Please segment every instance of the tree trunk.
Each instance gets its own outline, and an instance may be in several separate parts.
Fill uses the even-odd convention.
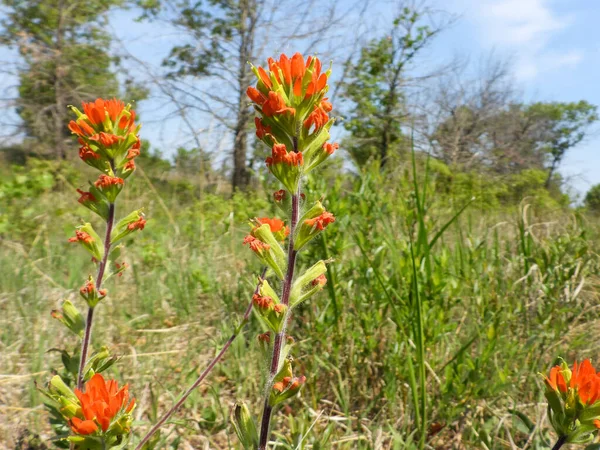
[[[254,0],[241,0],[239,4],[240,11],[240,42],[238,58],[239,69],[238,76],[239,99],[238,104],[238,108],[234,133],[233,164],[232,185],[233,191],[245,189],[249,182],[249,174],[246,161],[248,136],[248,129],[251,118],[251,114],[245,92],[250,83],[251,72],[248,63],[252,58],[255,30],[256,18],[256,6]]]
[[[66,152],[64,138],[64,132],[66,108],[63,87],[63,83],[64,73],[63,69],[62,58],[64,39],[64,3],[62,0],[58,2],[58,21],[56,31],[56,36],[55,49],[56,53],[55,66],[55,78],[54,82],[55,96],[54,128],[54,150],[57,159],[66,159]]]

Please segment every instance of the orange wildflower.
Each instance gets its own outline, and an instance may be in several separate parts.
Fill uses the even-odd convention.
[[[268,218],[257,218],[258,222],[262,225],[263,224],[268,224],[272,233],[277,233],[281,231],[284,230],[284,236],[288,236],[290,231],[289,227],[285,226],[284,222],[277,218]]]
[[[80,230],[76,230],[75,233],[75,237],[72,237],[67,241],[72,242],[82,242],[86,244],[91,244],[94,240],[91,235],[86,232]]]
[[[327,279],[325,275],[323,274],[311,281],[312,286],[323,286],[327,283]]]
[[[92,159],[99,159],[100,155],[92,150],[91,148],[85,145],[81,147],[80,148],[79,153],[79,157],[84,161],[86,161]]]
[[[78,200],[79,203],[83,204],[87,202],[96,202],[97,200],[92,193],[83,191],[77,188],[77,192],[80,194],[80,198]]]
[[[265,296],[261,296],[258,294],[254,294],[253,297],[253,304],[257,307],[261,309],[268,309],[273,303],[273,301],[271,297]]]
[[[136,166],[135,165],[135,161],[132,159],[125,164],[123,168],[126,171],[131,171],[135,170]]]
[[[145,226],[146,222],[146,220],[142,217],[141,217],[136,221],[128,224],[127,226],[128,230],[133,231],[139,229],[139,230],[143,230]]]
[[[271,339],[271,334],[270,332],[266,332],[258,335],[257,338],[259,342],[263,342],[269,344]]]
[[[271,127],[267,126],[264,125],[260,119],[260,118],[256,117],[255,120],[256,132],[256,136],[260,139],[264,139],[265,135],[271,133]]]
[[[140,155],[140,150],[139,146],[137,147],[134,145],[133,147],[129,149],[127,154],[125,158],[131,160]]]
[[[296,53],[290,58],[284,54],[280,55],[279,62],[269,57],[268,62],[270,72],[281,85],[293,86],[294,95],[301,96],[306,73],[314,58],[314,65],[309,83],[306,86],[306,91],[305,96],[310,96],[323,90],[327,83],[327,74],[321,73],[322,65],[319,59],[309,56],[304,62],[304,58],[301,53]],[[270,78],[266,71],[260,66],[258,70],[260,78],[267,88],[271,89],[272,85]]]
[[[82,119],[78,119],[77,121],[71,120],[68,126],[72,133],[76,134],[80,136],[91,136],[95,134],[95,130],[86,122]]]
[[[287,106],[281,94],[277,92],[269,91],[268,98],[262,106],[262,112],[266,117],[270,117],[276,115],[280,115],[288,112],[292,115],[296,114],[295,113],[295,109]]]
[[[560,366],[554,366],[550,371],[549,377],[546,377],[545,381],[550,388],[565,393],[569,390],[575,390],[582,404],[587,405],[591,405],[600,400],[600,373],[596,372],[589,359],[585,359],[581,364],[575,362],[572,369],[570,378],[567,383],[563,374],[564,369]]]
[[[332,104],[325,99],[323,99],[320,104],[315,107],[303,124],[306,129],[310,129],[314,125],[316,131],[320,130],[328,121],[329,117],[327,113],[332,110]]]
[[[270,245],[263,242],[251,235],[247,235],[244,239],[243,243],[244,245],[248,245],[250,249],[256,253],[262,253],[262,252],[270,249]]]
[[[287,152],[287,147],[283,144],[275,144],[272,148],[272,156],[266,159],[266,164],[268,167],[274,164],[283,163],[292,166],[298,166],[303,165],[304,162],[302,152]]]
[[[95,141],[104,147],[112,147],[123,141],[123,137],[108,133],[102,132],[94,135],[89,138],[91,141]]]
[[[322,214],[314,218],[305,220],[305,224],[312,227],[315,227],[321,231],[325,229],[328,224],[335,222],[335,218],[333,214],[325,210]]]
[[[332,143],[334,144],[329,143],[325,143],[323,146],[323,148],[327,154],[332,155],[338,148],[339,150],[339,144],[337,143]]]
[[[101,374],[96,374],[85,384],[85,392],[75,389],[75,393],[81,405],[84,420],[76,417],[71,419],[70,424],[72,431],[77,434],[87,435],[99,431],[98,424],[104,433],[107,431],[112,420],[123,410],[130,412],[136,403],[134,398],[129,401],[128,384],[119,389],[116,381],[112,380],[106,381]]]
[[[115,122],[124,109],[125,107],[123,102],[114,98],[110,100],[103,100],[101,97],[90,103],[83,102],[82,105],[84,113],[93,125],[101,125],[105,119],[107,112],[111,121]]]
[[[259,91],[256,88],[252,87],[248,87],[246,93],[249,98],[255,103],[261,106],[267,101],[267,98]]]
[[[280,202],[284,200],[286,196],[286,191],[283,189],[276,191],[273,195],[274,199],[276,202]]]
[[[108,188],[114,185],[122,185],[124,184],[124,180],[122,178],[111,176],[105,174],[101,174],[98,179],[94,184],[97,188]]]

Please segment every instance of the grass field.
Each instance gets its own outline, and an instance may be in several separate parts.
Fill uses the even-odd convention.
[[[294,318],[295,356],[308,381],[300,397],[278,412],[274,424],[279,449],[409,449],[421,447],[440,449],[548,449],[554,437],[546,420],[542,377],[557,356],[594,358],[598,350],[600,310],[597,223],[567,208],[540,206],[534,196],[494,208],[477,199],[453,220],[477,189],[459,197],[445,193],[443,185],[419,165],[415,181],[410,165],[391,174],[324,175],[306,185],[307,198],[315,199],[327,191],[325,204],[339,219],[301,256],[300,263],[331,257],[327,288],[303,306]],[[137,400],[135,431],[138,437],[169,407],[226,340],[245,310],[261,267],[241,243],[250,217],[276,214],[268,186],[259,185],[249,193],[231,196],[214,185],[199,190],[197,181],[139,175],[119,201],[123,212],[145,205],[149,220],[146,229],[134,240],[125,242],[123,258],[131,266],[122,277],[108,281],[109,295],[98,308],[93,342],[106,344],[121,358],[111,371],[129,384]],[[81,249],[66,242],[76,224],[90,216],[76,201],[74,189],[85,182],[75,174],[82,164],[7,173],[0,190],[0,448],[46,448],[22,443],[35,433],[45,442],[52,435],[35,381],[43,385],[60,365],[60,348],[75,349],[78,342],[49,314],[66,297],[81,305],[77,292],[92,264]],[[244,399],[258,415],[266,366],[254,342],[260,325],[254,319],[218,367],[165,429],[163,448],[239,449],[228,420],[233,402]]]

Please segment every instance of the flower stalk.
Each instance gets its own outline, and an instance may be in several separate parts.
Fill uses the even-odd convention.
[[[179,410],[189,396],[204,380],[222,358],[237,337],[241,332],[249,320],[253,305],[253,301],[250,301],[240,324],[231,335],[217,355],[214,357],[192,385],[182,394],[180,398],[159,420],[144,436],[135,448],[135,450],[141,450],[143,447],[171,416]],[[266,273],[266,269],[264,269],[255,288],[254,295],[258,293],[263,282],[264,277]]]

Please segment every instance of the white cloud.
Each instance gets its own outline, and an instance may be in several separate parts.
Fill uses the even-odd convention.
[[[495,48],[511,52],[516,56],[515,67],[518,78],[524,81],[529,81],[548,71],[553,71],[560,68],[576,66],[583,58],[583,53],[577,49],[567,49],[562,52],[552,50],[550,46],[552,39],[574,24],[575,20],[574,15],[560,15],[552,9],[548,0],[462,0],[462,4],[467,7],[467,16],[476,24],[482,39],[482,47]]]

